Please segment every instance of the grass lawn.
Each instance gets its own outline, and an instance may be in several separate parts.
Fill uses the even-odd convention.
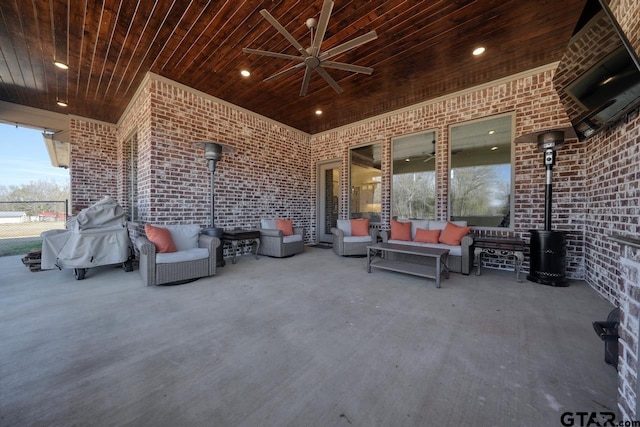
[[[40,235],[43,231],[55,229],[65,229],[65,222],[60,221],[54,222],[29,222],[13,224],[0,224],[0,256],[27,254],[32,249],[41,248],[42,242]]]

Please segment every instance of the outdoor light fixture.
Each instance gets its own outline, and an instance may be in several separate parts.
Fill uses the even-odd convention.
[[[210,188],[211,194],[210,215],[210,227],[202,230],[203,233],[211,236],[222,237],[223,229],[215,227],[215,204],[214,175],[217,162],[221,160],[223,152],[230,153],[234,151],[232,147],[229,147],[220,143],[211,141],[193,141],[192,145],[204,148],[205,155],[210,173]]]

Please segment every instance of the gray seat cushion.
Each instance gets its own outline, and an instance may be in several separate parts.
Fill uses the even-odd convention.
[[[192,261],[201,259],[205,259],[209,257],[209,252],[207,248],[199,248],[195,247],[197,248],[193,248],[176,252],[168,253],[156,253],[156,264],[176,263],[179,262]]]

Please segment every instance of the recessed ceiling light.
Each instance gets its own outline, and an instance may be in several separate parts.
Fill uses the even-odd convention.
[[[406,162],[410,162],[410,158],[406,158],[405,161]]]
[[[323,111],[319,109],[318,108],[315,112],[316,115],[322,115],[323,113]]]
[[[485,48],[486,47],[479,47],[475,48],[472,53],[476,56],[480,55],[484,53],[486,49]]]
[[[493,146],[492,148],[491,146],[491,151],[495,151],[499,148],[497,146]]]
[[[57,101],[57,105],[61,107],[66,107],[69,105],[66,102],[62,101]]]
[[[495,130],[489,130],[488,133],[489,135],[493,135],[495,132]]]
[[[69,68],[68,65],[60,61],[54,61],[54,65],[58,68],[65,70],[67,70]]]
[[[240,72],[243,77],[248,77],[250,76],[250,72],[247,70],[241,70],[241,72]]]

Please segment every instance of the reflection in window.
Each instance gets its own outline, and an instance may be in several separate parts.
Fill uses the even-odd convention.
[[[511,196],[512,192],[511,167],[512,115],[506,115],[490,119],[451,127],[451,160],[449,196],[450,220],[466,220],[469,225],[484,227],[511,227]]]
[[[392,217],[426,219],[435,219],[436,182],[435,176],[436,154],[435,132],[426,132],[419,134],[406,136],[394,139],[392,143],[393,168],[392,183]]]
[[[138,192],[137,185],[138,163],[138,149],[137,134],[133,134],[130,138],[126,140],[124,149],[125,151],[125,186],[125,205],[124,207],[128,215],[129,220],[134,221],[138,219]]]
[[[323,214],[324,220],[324,230],[321,232],[326,235],[331,235],[331,227],[336,227],[339,213],[339,201],[338,197],[339,191],[339,167],[332,168],[326,167],[322,180],[324,184],[324,210]]]
[[[381,143],[376,143],[350,150],[350,198],[349,202],[350,212],[350,218],[369,218],[371,222],[380,222],[381,204]]]

